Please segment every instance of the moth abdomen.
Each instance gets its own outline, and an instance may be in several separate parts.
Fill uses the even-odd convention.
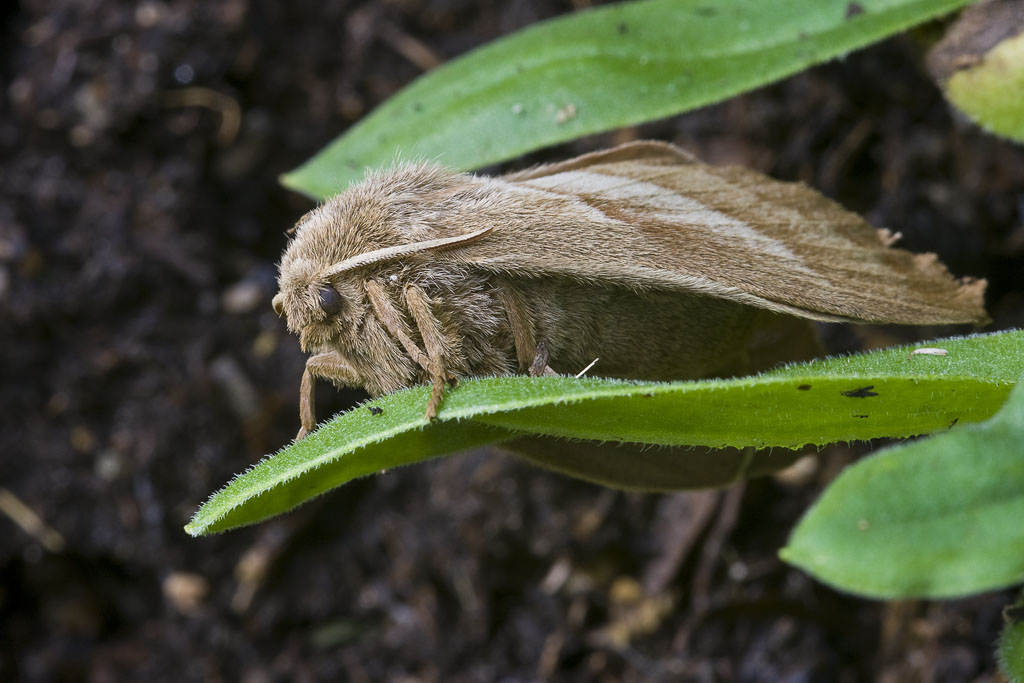
[[[666,291],[637,291],[628,287],[586,284],[567,278],[514,278],[510,280],[528,304],[537,340],[544,342],[550,355],[549,367],[562,374],[577,374],[596,358],[600,359],[589,374],[598,376],[653,380],[693,379],[723,372],[737,365],[762,311],[738,303],[697,294]]]

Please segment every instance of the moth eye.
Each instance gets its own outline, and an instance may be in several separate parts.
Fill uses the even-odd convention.
[[[334,315],[341,311],[344,302],[340,294],[333,287],[324,287],[319,290],[319,302],[322,309],[329,315]]]

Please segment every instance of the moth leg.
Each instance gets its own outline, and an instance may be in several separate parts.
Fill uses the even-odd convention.
[[[550,355],[549,349],[545,343],[542,341],[537,343],[535,355],[529,367],[529,376],[539,376],[543,375],[545,370],[548,366]]]
[[[381,284],[374,280],[366,280],[365,287],[371,304],[377,316],[388,332],[396,338],[413,360],[425,370],[431,378],[433,385],[431,398],[428,404],[426,416],[428,420],[434,418],[443,393],[444,377],[440,367],[423,351],[407,333],[405,321]]]
[[[525,371],[529,369],[539,351],[531,318],[527,315],[525,305],[516,291],[506,283],[501,283],[497,289],[497,295],[504,309],[511,329],[520,370]],[[547,362],[545,358],[545,366]]]
[[[529,367],[528,373],[530,377],[551,376],[557,376],[557,374],[548,364],[550,356],[550,352],[544,341],[538,341],[536,347],[536,352],[532,361]]]
[[[359,381],[352,369],[344,363],[333,353],[320,353],[312,356],[307,359],[300,386],[299,410],[300,414],[300,429],[296,437],[296,442],[315,429],[316,424],[315,409],[315,381],[317,377],[328,379],[337,384],[348,385],[358,385]]]
[[[379,282],[372,280],[367,280],[364,285],[368,294],[368,297],[376,315],[390,335],[395,337],[414,361],[430,374],[434,374],[434,369],[428,356],[419,347],[406,331],[406,324],[403,317],[389,297],[383,286]]]
[[[405,287],[403,293],[406,305],[417,327],[429,358],[436,371],[432,376],[432,394],[426,411],[428,419],[433,419],[442,400],[445,382],[451,383],[454,387],[458,379],[449,373],[445,367],[444,361],[447,343],[439,321],[433,312],[431,300],[420,287],[410,284]]]
[[[543,341],[537,342],[532,320],[528,314],[526,306],[516,290],[505,282],[497,288],[497,295],[503,306],[511,329],[520,370],[526,372],[531,376],[557,375],[548,364],[550,353]]]

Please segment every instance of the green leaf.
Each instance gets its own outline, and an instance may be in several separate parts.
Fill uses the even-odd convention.
[[[467,380],[447,395],[437,420],[429,424],[423,417],[430,389],[421,386],[391,394],[337,417],[315,433],[256,465],[209,499],[185,529],[196,536],[252,523],[283,512],[350,479],[395,466],[420,462],[448,452],[527,435],[539,435],[681,446],[788,447],[845,440],[918,434],[945,429],[953,423],[984,420],[994,414],[1024,369],[1024,332],[1017,331],[930,342],[948,352],[945,356],[910,354],[915,346],[796,365],[756,377],[669,383],[646,383],[596,379],[501,377]],[[723,485],[746,470],[747,463],[729,461],[720,474],[707,475],[703,468],[717,466],[707,455],[695,471],[687,460],[689,451],[651,449],[646,455],[651,480],[667,469],[679,470],[675,479],[667,478],[664,488],[681,488],[688,485]],[[635,472],[638,461],[597,455],[592,469],[567,447],[560,463],[558,450],[530,459],[584,478],[622,486],[645,486],[642,472]],[[763,462],[751,471],[767,471]]]
[[[1018,2],[979,2],[966,9],[948,29],[944,38],[929,51],[927,63],[932,75],[942,87],[951,103],[989,132],[1006,136],[1019,142],[1024,142],[1024,63],[1024,18]]]
[[[969,117],[991,132],[1005,136],[1024,143],[1024,48],[1024,33],[1001,42],[976,63],[955,72],[946,83],[946,96]]]
[[[1006,624],[1000,635],[997,652],[1001,670],[1011,683],[1024,683],[1024,600],[1018,600],[1016,605],[1008,608],[1004,612]]]
[[[737,447],[790,447],[883,437],[906,437],[936,431],[957,423],[983,420],[992,415],[1004,401],[1012,383],[1024,370],[1024,332],[953,339],[935,343],[949,352],[946,356],[908,355],[914,347],[893,349],[858,356],[798,364],[775,372],[749,378],[649,384],[590,379],[509,377],[492,379],[487,391],[510,398],[510,403],[474,407],[464,417],[512,430],[560,437],[679,446]],[[515,391],[530,392],[532,396],[513,397]]]
[[[364,175],[364,170],[390,164],[400,157],[434,159],[451,168],[463,170],[483,166],[552,144],[693,109],[766,84],[968,4],[969,0],[794,0],[779,2],[750,0],[648,0],[601,7],[537,24],[477,49],[422,76],[372,112],[307,163],[281,178],[285,185],[319,199],[330,196]]]
[[[291,509],[331,489],[359,477],[409,463],[425,461],[440,455],[476,447],[508,438],[508,434],[473,422],[429,423],[424,418],[425,396],[430,393],[424,386],[383,397],[343,414],[305,438],[264,459],[234,479],[205,503],[184,529],[193,536],[201,536],[255,523]]]
[[[1000,588],[1024,581],[1024,393],[1024,382],[1015,389],[1002,409],[990,421],[884,450],[844,470],[801,521],[780,556],[819,579],[842,590],[873,597],[952,597]]]

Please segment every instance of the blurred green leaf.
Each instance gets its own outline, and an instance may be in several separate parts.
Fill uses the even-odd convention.
[[[965,9],[946,31],[946,35],[928,53],[927,64],[932,75],[944,90],[950,102],[978,124],[993,133],[1002,135],[1024,143],[1024,17],[1019,0],[991,0],[976,3]]]
[[[756,0],[646,0],[602,7],[540,23],[481,47],[428,73],[392,97],[304,165],[281,178],[286,186],[316,198],[329,197],[363,176],[366,168],[376,168],[401,158],[432,159],[456,170],[476,168],[580,136],[676,114],[751,90],[968,4],[969,0],[795,0],[768,2]]]
[[[969,117],[987,130],[1024,143],[1024,33],[1002,42],[986,54],[982,60],[953,74],[946,85],[946,93],[949,99]]]
[[[1007,622],[1000,635],[997,654],[1001,670],[1007,678],[1010,683],[1024,683],[1024,599],[1019,599],[1015,605],[1009,608],[1004,612]]]
[[[669,383],[646,383],[596,379],[501,377],[467,380],[447,395],[437,420],[429,423],[423,418],[430,388],[421,386],[391,394],[334,418],[318,431],[261,462],[219,491],[198,511],[186,530],[196,536],[256,522],[280,513],[349,480],[387,468],[420,462],[445,453],[527,435],[539,435],[680,446],[787,447],[889,436],[909,436],[948,428],[951,424],[984,420],[995,413],[1024,369],[1024,332],[1016,331],[929,342],[947,351],[945,356],[912,354],[914,347],[890,349],[863,355],[799,364],[754,377]],[[616,476],[603,461],[589,477],[585,461],[559,468],[557,454],[540,459],[548,466],[614,485]],[[662,467],[670,467],[672,458],[685,459],[689,453],[668,451]],[[685,486],[688,473],[677,485]]]
[[[1000,411],[989,421],[882,451],[845,469],[800,521],[781,557],[834,587],[866,596],[889,598],[960,596],[1024,582],[1024,382],[1016,388]]]

